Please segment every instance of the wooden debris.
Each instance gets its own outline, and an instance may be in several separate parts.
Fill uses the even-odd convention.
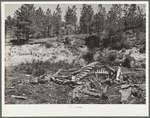
[[[54,77],[63,69],[61,69],[57,71],[53,76]]]
[[[109,95],[110,99],[112,97],[120,97],[120,95]]]
[[[26,100],[28,98],[24,96],[18,96],[12,95],[10,96],[14,98]]]
[[[16,87],[8,87],[8,89],[14,89]]]
[[[24,75],[27,76],[31,76],[28,74]]]
[[[38,81],[30,81],[30,84],[38,84]]]

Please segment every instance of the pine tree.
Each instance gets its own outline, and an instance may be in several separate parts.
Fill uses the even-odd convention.
[[[50,37],[50,30],[52,27],[52,17],[51,10],[48,8],[46,12],[46,14],[45,25],[47,26],[46,29],[47,27],[48,37]]]
[[[44,13],[41,7],[38,7],[40,8],[36,10],[34,16],[34,20],[33,18],[34,22],[32,22],[32,31],[34,32],[33,36],[37,38],[41,38],[45,36],[45,24],[44,26],[45,17]]]
[[[124,24],[124,29],[127,29],[128,25],[129,17],[128,16],[129,12],[128,8],[129,10],[129,4],[124,4],[123,12],[124,12],[123,20]]]
[[[105,22],[106,12],[104,7],[100,4],[98,6],[98,12],[94,15],[93,22],[93,28],[95,31],[95,33],[96,31],[99,37],[99,33],[105,29]]]
[[[140,7],[135,4],[130,4],[132,5],[126,4],[124,4],[123,13],[124,11],[123,23],[124,21],[124,31],[129,29],[133,29],[137,28],[135,29],[139,28],[146,29],[144,28],[145,26],[145,14],[143,14],[143,10],[141,9],[140,8]]]
[[[69,6],[66,12],[66,15],[64,17],[67,24],[68,25],[74,25],[75,31],[76,34],[76,24],[77,20],[76,11],[77,9],[75,5],[71,8]],[[68,33],[68,28],[67,30],[67,35]]]
[[[61,21],[62,19],[61,14],[62,12],[60,6],[59,8],[59,4],[58,6],[57,4],[56,11],[54,11],[52,19],[53,19],[53,25],[54,35],[55,33],[58,39],[59,39],[61,34],[60,32],[61,26]]]
[[[89,35],[92,31],[91,27],[92,25],[93,16],[94,12],[92,6],[91,5],[83,4],[82,10],[81,10],[80,25],[80,29],[82,33],[89,33]]]
[[[5,37],[6,37],[8,30],[12,28],[12,19],[10,15],[9,15],[5,21]]]
[[[123,5],[117,4],[113,4],[108,14],[107,15],[107,27],[109,30],[110,35],[113,35],[119,31],[123,30],[122,29],[122,25],[123,27],[122,22],[122,15],[123,17],[122,13],[123,15],[123,11],[121,7]]]
[[[35,9],[33,4],[23,4],[17,11],[16,9],[15,16],[15,17],[17,21],[15,25],[17,27],[16,36],[19,38],[29,40],[29,35],[32,28],[32,24],[33,16]]]

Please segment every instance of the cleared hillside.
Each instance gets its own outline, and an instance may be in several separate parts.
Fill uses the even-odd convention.
[[[30,40],[26,43],[22,45],[15,45],[9,42],[6,43],[5,50],[6,48],[5,55],[6,55],[5,60],[5,70],[6,74],[5,79],[5,104],[48,104],[46,103],[54,104],[68,104],[68,96],[71,90],[68,86],[64,86],[52,82],[43,84],[39,84],[33,85],[28,83],[35,77],[37,77],[46,73],[53,74],[60,69],[67,70],[81,67],[91,62],[96,61],[106,64],[108,63],[114,68],[120,66],[127,80],[130,80],[131,84],[141,84],[145,86],[145,82],[146,80],[145,76],[146,72],[145,73],[146,54],[140,52],[141,47],[145,44],[140,43],[141,38],[138,39],[139,43],[134,44],[137,42],[137,38],[133,38],[136,36],[132,36],[127,37],[127,43],[133,44],[127,49],[122,48],[118,50],[112,49],[108,46],[107,48],[99,46],[99,47],[90,48],[86,44],[85,46],[88,35],[69,35],[71,36],[66,36],[59,40],[57,38],[35,39]],[[107,93],[110,97],[110,101],[106,101],[100,100],[96,98],[84,98],[76,102],[78,104],[120,104],[121,97],[121,93],[119,92],[120,88],[115,88],[109,85]],[[145,104],[145,97],[143,97],[145,90],[140,92],[139,93],[138,97],[131,97],[128,104]],[[125,67],[123,65],[127,55],[129,55],[134,58],[134,63],[132,67]],[[22,100],[11,97],[12,95],[28,97],[24,100]],[[135,99],[135,101],[131,100]]]

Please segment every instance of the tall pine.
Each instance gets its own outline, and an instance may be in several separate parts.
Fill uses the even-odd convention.
[[[94,33],[95,31],[98,35],[99,37],[101,30],[102,32],[105,28],[105,22],[106,12],[104,7],[100,4],[98,6],[98,10],[96,14],[94,16],[93,21],[93,25]]]
[[[36,10],[34,16],[34,22],[32,24],[32,31],[34,32],[33,36],[37,38],[41,38],[45,36],[45,28],[44,24],[45,16],[43,11],[41,7],[38,7],[40,8]]]
[[[71,25],[73,25],[75,30],[75,34],[76,32],[76,24],[77,20],[76,11],[77,9],[75,5],[71,8],[69,6],[68,9],[67,8],[66,13],[64,17],[66,22],[68,26]],[[67,30],[67,35],[68,33],[68,28]]]
[[[89,33],[89,35],[92,31],[91,26],[92,28],[92,22],[94,13],[93,9],[91,5],[83,4],[83,6],[81,12],[80,23],[80,27],[81,33]]]
[[[32,28],[32,25],[33,15],[35,11],[34,5],[32,4],[23,4],[17,11],[16,9],[15,16],[15,17],[17,21],[15,25],[16,25],[17,29],[16,33],[15,33],[18,38],[20,38],[24,39],[29,40],[29,34],[32,32],[30,32]]]
[[[54,10],[53,16],[52,20],[53,18],[53,30],[55,31],[53,31],[55,35],[56,35],[59,40],[61,33],[60,31],[62,30],[60,30],[61,28],[61,23],[62,19],[61,14],[62,13],[61,9],[59,5],[57,5],[56,10],[55,12]]]
[[[46,12],[45,24],[47,27],[46,26],[48,37],[50,37],[50,34],[52,29],[52,25],[53,21],[52,23],[52,17],[51,10],[48,8]]]

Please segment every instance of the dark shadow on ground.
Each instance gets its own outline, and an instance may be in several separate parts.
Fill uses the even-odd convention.
[[[29,40],[23,39],[14,39],[9,42],[12,43],[12,45],[23,45],[27,43],[28,43]]]

